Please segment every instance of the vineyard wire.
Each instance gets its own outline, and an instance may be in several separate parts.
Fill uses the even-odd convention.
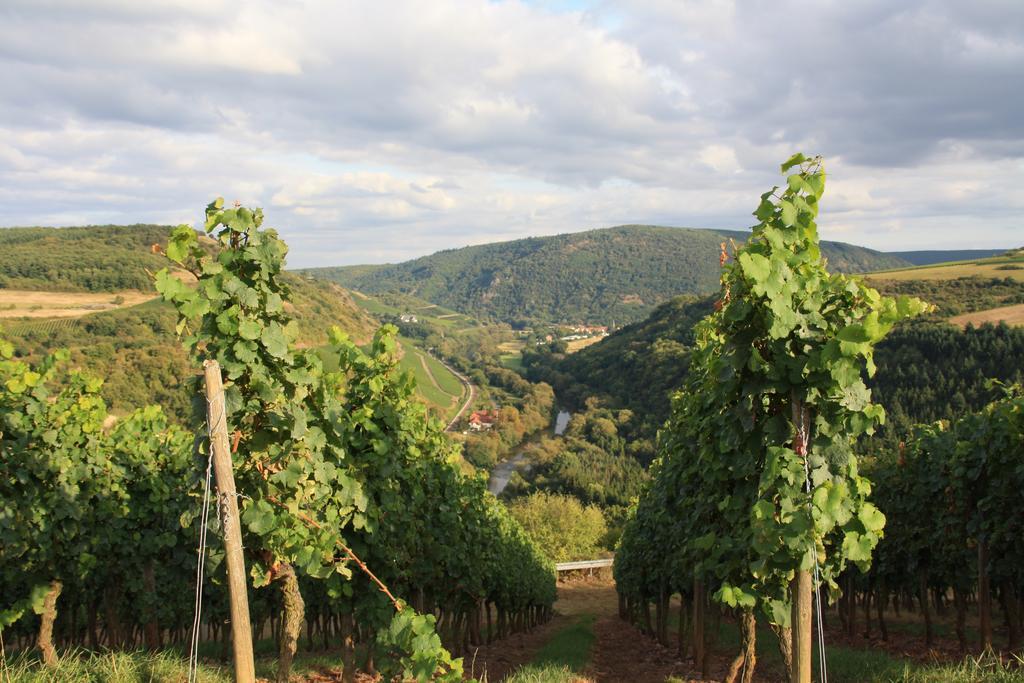
[[[823,627],[820,582],[820,571],[816,546],[813,550],[814,558],[814,580],[818,647],[819,651],[819,671],[821,683],[827,683],[827,668]],[[805,450],[809,437],[807,408],[802,404],[800,409],[796,411],[799,418],[797,426],[798,437]],[[803,458],[805,473],[805,488],[808,495],[808,509],[813,524],[813,503],[811,499],[811,480],[809,470],[808,455],[805,451]]]
[[[198,650],[201,622],[203,583],[206,554],[206,544],[209,516],[212,460],[212,433],[209,420],[207,426],[207,433],[211,447],[207,454],[207,465],[204,485],[203,506],[201,517],[197,568],[192,641],[190,645],[188,683],[196,683],[198,676]]]

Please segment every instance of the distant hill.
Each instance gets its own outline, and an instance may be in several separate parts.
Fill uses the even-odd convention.
[[[372,293],[403,292],[481,318],[508,322],[621,323],[642,319],[653,307],[679,294],[708,294],[718,287],[720,243],[726,239],[745,240],[747,232],[632,225],[552,236],[540,237],[447,250],[400,264],[307,269],[300,272],[337,282],[350,289]],[[909,266],[909,262],[891,255],[844,243],[826,242],[822,245],[833,269],[848,273]]]
[[[1006,254],[1006,249],[969,249],[965,250],[926,250],[886,252],[917,266],[930,265],[947,262],[980,259]]]

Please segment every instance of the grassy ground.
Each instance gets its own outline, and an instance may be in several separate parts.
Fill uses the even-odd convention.
[[[464,393],[463,385],[455,375],[442,364],[428,354],[416,347],[411,340],[400,338],[399,341],[403,354],[399,362],[399,370],[411,372],[415,378],[417,395],[429,406],[437,409],[445,419],[451,419],[462,404]],[[337,360],[328,351],[328,347],[317,349],[328,371],[337,370]]]
[[[380,298],[362,293],[353,291],[353,298],[358,305],[368,312],[374,315],[389,315],[396,316],[404,314],[414,314],[421,320],[454,330],[472,328],[480,325],[476,320],[463,314],[405,295],[388,295],[389,300],[385,301]]]
[[[542,667],[552,667],[568,669],[575,672],[581,671],[589,660],[590,656],[590,651],[595,639],[593,628],[596,615],[583,615],[574,624],[557,633],[534,657],[533,664]]]
[[[415,376],[418,394],[430,405],[437,408],[442,414],[450,419],[457,411],[462,393],[462,384],[448,370],[418,349],[408,340],[402,340],[401,344],[404,352],[400,362],[401,370],[410,372]],[[453,394],[445,391],[445,386],[452,388]],[[433,360],[433,366],[429,365]]]

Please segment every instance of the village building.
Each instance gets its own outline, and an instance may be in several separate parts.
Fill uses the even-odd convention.
[[[474,411],[470,416],[468,420],[468,427],[470,431],[486,431],[492,429],[497,420],[497,411],[482,410],[480,411]]]

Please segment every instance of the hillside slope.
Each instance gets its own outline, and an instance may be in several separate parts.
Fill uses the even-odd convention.
[[[373,293],[400,291],[482,318],[512,322],[521,321],[619,323],[640,320],[658,304],[678,294],[706,294],[717,288],[720,244],[725,239],[745,240],[746,232],[632,225],[545,237],[539,237],[447,250],[400,264],[309,269],[301,272],[337,282],[347,288]],[[907,266],[907,262],[879,252],[847,244],[826,242],[822,244],[833,268],[850,273]]]
[[[84,308],[77,317],[22,316],[26,312],[17,308],[0,309],[0,332],[13,343],[18,355],[35,357],[58,348],[69,348],[73,364],[105,379],[103,393],[115,411],[124,411],[149,403],[160,403],[176,420],[188,419],[189,409],[185,380],[196,373],[174,333],[176,317],[172,307],[158,299],[148,274],[168,264],[167,258],[151,252],[151,244],[165,245],[170,227],[145,225],[60,229],[56,228],[0,229],[0,292],[23,297],[26,289],[35,292],[103,292],[106,299],[131,290],[137,298],[146,299],[145,292],[151,292],[148,302],[95,313]],[[349,293],[334,283],[311,280],[288,274],[293,312],[300,326],[300,343],[313,346],[325,344],[329,327],[337,324],[359,343],[369,341],[379,323],[354,303]]]

